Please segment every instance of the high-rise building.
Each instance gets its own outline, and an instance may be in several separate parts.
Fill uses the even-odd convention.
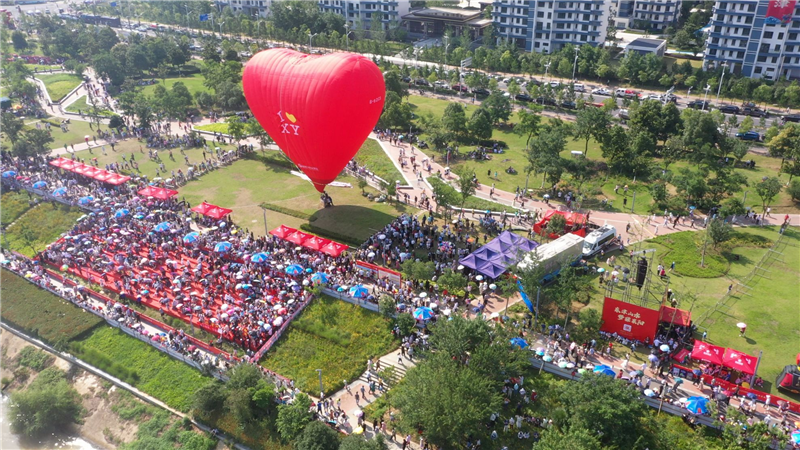
[[[680,1],[676,0],[618,0],[616,3],[616,16],[615,21],[618,27],[662,31],[669,26],[675,23],[679,16],[680,12]]]
[[[710,29],[706,42],[706,48],[704,56],[704,68],[715,68],[725,64],[726,72],[731,72],[754,78],[762,78],[774,80],[782,76],[789,78],[800,78],[800,5],[794,0],[726,0],[715,3]]]
[[[379,19],[384,30],[388,29],[392,23],[399,24],[402,16],[409,12],[410,4],[410,0],[318,0],[318,4],[321,11],[326,12],[332,12],[343,16],[351,27],[361,27],[368,30],[372,28],[373,24]]]
[[[520,47],[530,51],[550,53],[558,50],[567,44],[582,45],[587,44],[595,46],[602,45],[605,40],[612,1],[595,0],[548,1],[526,0],[495,0],[492,9],[493,24],[498,39],[507,39],[514,42]]]
[[[230,6],[234,12],[241,13],[253,17],[259,17],[264,18],[268,15],[271,4],[273,0],[230,0],[226,6]]]

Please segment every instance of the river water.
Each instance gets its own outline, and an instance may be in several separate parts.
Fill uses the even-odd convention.
[[[9,411],[9,400],[7,396],[3,396],[0,405],[0,449],[7,450],[47,450],[52,449],[75,450],[99,450],[94,445],[78,437],[58,437],[54,436],[50,439],[40,441],[32,441],[21,439],[20,436],[13,434],[10,429],[10,421],[8,417]]]

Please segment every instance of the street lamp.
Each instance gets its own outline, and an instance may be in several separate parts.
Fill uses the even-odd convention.
[[[260,206],[263,212],[263,219],[265,230],[265,236],[268,237],[269,235],[269,233],[267,223],[266,209],[264,206]]]
[[[549,68],[551,64],[551,63],[549,60],[548,63],[545,64],[546,71],[545,72],[545,78],[549,80],[548,75]]]
[[[575,51],[575,55],[573,69],[573,73],[572,77],[573,83],[575,80],[576,71],[577,65],[578,55],[579,51],[579,47],[575,47],[574,49]]]
[[[723,67],[722,73],[719,84],[716,100],[717,105],[719,105],[719,98],[721,90],[721,88],[724,78],[725,73],[725,69],[727,66],[727,62],[726,62],[722,64],[722,69]]]
[[[702,109],[704,111],[706,107],[707,102],[706,101],[708,93],[711,87],[708,83],[707,85],[704,89],[705,93],[703,102]]]
[[[444,62],[446,65],[447,61],[447,57],[448,51],[450,45],[449,40],[450,40],[449,36],[445,36],[447,35],[443,36],[443,40],[445,41],[445,47]]]
[[[324,391],[323,392],[322,374],[322,369],[316,369],[316,372],[317,370],[319,376],[320,390],[320,397],[321,397]]]
[[[349,29],[350,27],[349,22],[344,25],[345,31],[346,50],[349,52]]]
[[[222,28],[225,23],[224,21],[219,23],[220,33],[220,40],[222,40],[223,39]]]
[[[318,35],[318,33],[316,33],[312,34],[309,30],[308,34],[309,38],[309,55],[312,51],[312,38]]]

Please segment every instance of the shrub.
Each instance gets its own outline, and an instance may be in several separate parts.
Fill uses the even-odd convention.
[[[20,365],[27,367],[37,372],[41,372],[43,370],[53,361],[53,357],[43,351],[39,350],[32,346],[25,346],[20,352],[18,356],[18,361]]]
[[[5,192],[0,199],[2,206],[0,209],[0,223],[2,226],[6,226],[12,223],[30,209],[29,198],[25,193],[20,191],[20,192]]]
[[[787,193],[790,195],[791,199],[796,202],[800,202],[800,179],[793,179],[787,189]]]

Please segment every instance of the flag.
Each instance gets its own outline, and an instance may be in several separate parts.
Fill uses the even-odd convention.
[[[518,279],[517,282],[517,286],[523,301],[532,313],[536,314],[533,305],[530,300],[527,294],[525,293],[521,283]]]
[[[199,21],[204,22],[209,20],[210,18],[210,14],[200,14],[199,17]]]

